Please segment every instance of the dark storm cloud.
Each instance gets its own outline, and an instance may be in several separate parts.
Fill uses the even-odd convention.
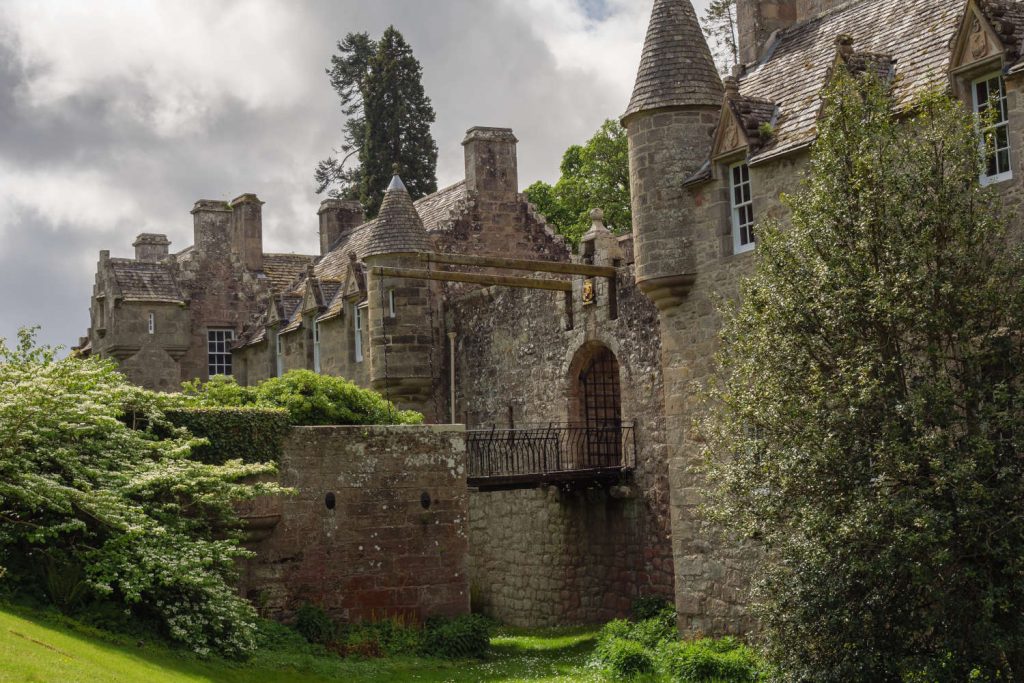
[[[375,36],[392,23],[404,33],[424,67],[424,84],[438,115],[433,131],[439,147],[439,183],[452,183],[463,176],[461,139],[470,125],[512,126],[520,139],[520,185],[555,177],[563,149],[588,137],[604,119],[618,115],[627,102],[651,0],[318,0],[302,3],[268,0],[196,1],[114,0],[80,3],[69,0],[6,0],[0,7],[0,241],[0,287],[5,295],[0,311],[0,337],[11,337],[20,324],[41,324],[43,342],[71,344],[84,332],[98,250],[129,256],[134,235],[144,231],[166,232],[177,250],[191,243],[191,205],[198,198],[228,199],[254,191],[264,200],[264,233],[267,250],[310,252],[316,249],[316,197],[311,178],[314,165],[338,144],[342,115],[324,72],[337,41],[350,31],[368,31]]]

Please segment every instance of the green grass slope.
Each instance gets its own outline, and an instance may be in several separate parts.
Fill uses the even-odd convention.
[[[331,681],[379,683],[399,681],[442,682],[543,682],[596,681],[603,680],[585,664],[594,644],[594,632],[578,629],[566,629],[536,633],[504,631],[492,640],[493,655],[483,662],[454,662],[429,659],[401,658],[355,661],[317,654],[308,648],[277,647],[262,652],[245,664],[216,660],[201,660],[155,645],[135,645],[73,630],[37,613],[0,608],[0,683],[188,683],[195,682],[238,683],[317,683]]]

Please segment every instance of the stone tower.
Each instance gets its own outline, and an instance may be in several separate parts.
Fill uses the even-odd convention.
[[[696,197],[683,182],[703,165],[710,155],[713,134],[720,116],[725,91],[690,0],[655,0],[634,93],[622,121],[628,132],[637,285],[658,306],[664,388],[664,428],[670,492],[676,606],[681,630],[721,636],[727,630],[726,607],[718,608],[718,596],[731,589],[723,580],[727,563],[712,552],[716,547],[695,505],[704,484],[700,477],[701,449],[689,430],[697,413],[691,385],[710,356],[707,340],[715,335],[713,325],[699,314],[710,307],[700,269],[711,266],[708,235],[697,233]]]
[[[723,86],[690,0],[655,0],[634,92],[622,121],[628,134],[637,281],[642,290],[661,308],[671,305],[687,293],[696,275],[696,260],[693,248],[692,201],[683,186],[684,179],[698,168],[707,157],[723,99]]]
[[[376,275],[372,269],[376,267],[423,269],[423,263],[416,255],[433,250],[430,239],[401,178],[396,174],[385,194],[379,215],[369,226],[370,231],[363,256],[369,272],[367,283],[367,304],[370,351],[370,379],[372,387],[404,407],[423,412],[429,421],[440,419],[432,405],[433,367],[438,361],[434,347],[435,336],[433,326],[441,319],[437,311],[433,316],[431,308],[441,299],[432,289],[433,283],[425,280]]]

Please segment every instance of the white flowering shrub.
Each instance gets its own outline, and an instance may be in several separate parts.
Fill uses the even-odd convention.
[[[32,331],[23,330],[14,349],[0,340],[0,586],[12,591],[45,595],[62,610],[98,601],[121,603],[133,613],[159,623],[168,636],[201,654],[243,655],[255,648],[255,611],[234,589],[236,559],[250,554],[239,544],[240,530],[233,502],[280,490],[272,483],[244,483],[275,469],[272,464],[244,464],[238,459],[216,466],[189,459],[190,448],[200,442],[165,421],[159,407],[165,400],[152,393],[129,385],[109,361],[73,357],[58,359],[52,350],[34,347]]]

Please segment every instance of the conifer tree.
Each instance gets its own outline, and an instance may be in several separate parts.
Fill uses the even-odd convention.
[[[315,176],[318,194],[327,191],[330,196],[361,200],[370,217],[376,216],[396,163],[412,198],[416,199],[436,191],[437,147],[429,129],[436,116],[422,85],[422,68],[402,34],[391,25],[377,42],[364,33],[349,34],[338,46],[339,55],[332,57],[332,67],[328,72],[332,86],[338,94],[346,120],[341,160],[331,157],[319,163]],[[358,160],[359,166],[351,169],[347,163],[354,158]]]
[[[739,48],[737,30],[736,7],[736,0],[711,0],[704,14],[701,18],[705,35],[708,40],[718,67],[722,73],[728,73],[734,65],[739,64]]]

